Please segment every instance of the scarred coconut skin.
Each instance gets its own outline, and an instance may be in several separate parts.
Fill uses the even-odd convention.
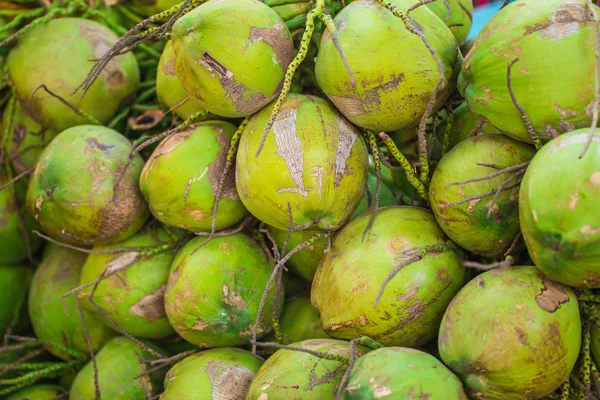
[[[269,225],[287,231],[292,217],[292,230],[318,230],[335,231],[346,223],[363,197],[367,180],[368,155],[366,146],[358,130],[351,124],[326,101],[314,96],[289,94],[268,134],[260,155],[256,156],[262,136],[270,116],[273,104],[253,116],[242,133],[237,154],[236,181],[240,198],[248,210],[259,219]]]
[[[590,128],[564,134],[552,140],[536,153],[523,178],[519,195],[520,226],[530,255],[536,266],[550,278],[567,285],[580,288],[600,288],[600,218],[598,212],[600,205],[600,138],[596,135],[585,155],[579,158],[589,138]]]
[[[448,241],[429,210],[413,207],[397,206],[383,208],[378,213],[372,228],[363,241],[363,233],[370,219],[370,214],[365,214],[349,223],[334,236],[332,249],[322,257],[313,282],[311,293],[311,301],[319,313],[324,331],[333,338],[349,339],[367,336],[386,346],[419,347],[434,338],[443,314],[447,306],[463,284],[464,270],[455,252],[450,249],[440,249],[427,254],[421,260],[405,265],[389,283],[377,307],[372,307],[385,279],[398,264],[410,258],[410,254],[428,246],[443,245]]]
[[[180,18],[174,25],[172,38],[175,57],[175,67],[179,81],[187,93],[209,112],[225,117],[240,117],[254,114],[278,95],[281,90],[285,72],[294,55],[294,48],[290,33],[282,19],[270,8],[258,0],[223,0],[207,2]]]
[[[458,82],[458,87],[472,111],[486,118],[495,126],[513,138],[529,143],[533,143],[520,112],[513,103],[509,93],[507,75],[508,65],[515,60],[520,59],[511,69],[511,85],[518,103],[522,106],[538,135],[545,141],[559,134],[590,125],[592,119],[595,36],[594,31],[595,24],[587,10],[586,0],[555,0],[539,1],[517,0],[498,12],[483,28],[464,61]]]
[[[316,61],[315,73],[320,87],[341,112],[353,123],[364,128],[380,131],[392,131],[418,124],[439,81],[438,65],[428,49],[420,38],[407,30],[402,20],[373,0],[357,0],[346,7],[335,16],[336,32],[325,31]],[[425,27],[424,35],[441,60],[444,80],[436,100],[436,108],[443,104],[454,88],[459,69],[460,54],[456,40],[446,25],[428,7],[420,7],[409,14],[417,23]],[[419,2],[415,0],[393,0],[389,2],[404,12]]]
[[[539,399],[545,397],[559,387],[570,374],[578,356],[581,340],[581,324],[577,300],[571,289],[549,279],[532,265],[497,269],[483,273],[468,283],[455,297],[445,313],[439,332],[438,346],[442,360],[463,381],[473,399],[504,399],[508,400]]]
[[[283,400],[294,399],[311,400],[334,399],[344,374],[347,368],[346,364],[337,361],[322,359],[307,353],[284,349],[280,349],[265,362],[257,373],[245,400]],[[312,339],[294,343],[289,346],[342,356],[348,358],[351,354],[349,341],[326,339]],[[368,352],[367,348],[360,346],[356,346],[356,356],[359,357]]]
[[[468,399],[461,382],[452,372],[433,356],[415,349],[398,347],[390,347],[375,350],[358,358],[352,370],[349,382],[343,398],[347,400],[375,399],[382,398],[388,400],[423,399],[432,400],[464,400]]]
[[[119,56],[110,61],[85,96],[72,95],[73,90],[84,80],[96,60],[105,54],[118,40],[117,35],[99,23],[88,19],[74,18],[58,18],[39,25],[19,38],[18,43],[9,53],[6,64],[14,92],[26,110],[47,128],[61,131],[71,127],[87,123],[86,119],[76,113],[57,99],[50,96],[42,90],[33,97],[32,93],[43,83],[52,91],[70,102],[74,106],[105,124],[109,122],[123,102],[138,89],[140,74],[135,56],[131,53]]]
[[[138,154],[134,157],[118,187],[118,193],[114,197],[115,183],[127,164],[132,148],[131,142],[121,134],[106,127],[91,125],[81,125],[64,131],[55,138],[42,154],[31,179],[26,200],[28,211],[41,225],[45,232],[55,239],[65,242],[83,245],[119,242],[133,235],[142,227],[149,213],[148,208],[139,190],[138,181],[143,165],[143,160]]]
[[[177,363],[170,369],[165,378],[165,392],[160,396],[162,400],[198,399],[243,400],[246,396],[253,379],[263,362],[261,358],[247,351],[237,348],[220,348],[206,350],[188,357]]]
[[[498,170],[480,164],[491,164],[509,167],[528,162],[536,152],[533,147],[502,135],[480,135],[462,141],[442,158],[434,172],[429,189],[431,207],[438,223],[443,230],[455,243],[469,251],[490,258],[502,258],[504,252],[509,249],[520,230],[519,223],[518,197],[520,176],[515,176],[515,171],[505,173],[491,179],[455,185],[452,183],[487,177]],[[491,192],[492,195],[460,204],[449,206],[450,204]],[[512,188],[500,192],[488,216],[489,209],[495,196],[495,192],[502,185]]]

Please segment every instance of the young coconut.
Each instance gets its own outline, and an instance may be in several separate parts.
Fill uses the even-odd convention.
[[[83,306],[91,312],[100,313],[98,307],[116,324],[135,337],[153,339],[163,338],[174,333],[166,315],[164,303],[164,295],[177,240],[166,232],[164,228],[155,224],[144,229],[132,237],[116,244],[94,246],[93,251],[101,251],[89,254],[81,273],[80,285],[83,286],[100,280],[92,298],[95,305],[90,302],[93,286],[77,293]],[[116,253],[106,253],[105,251],[119,248],[140,248],[140,251],[132,251]],[[102,280],[104,275],[121,268],[124,270]],[[149,254],[144,254],[143,249],[147,247]]]
[[[435,0],[426,4],[426,6],[438,16],[448,27],[453,34],[459,45],[462,45],[465,41],[471,28],[473,16],[473,0]]]
[[[290,33],[282,19],[270,8],[258,0],[223,0],[204,3],[177,20],[173,27],[172,38],[175,57],[175,67],[179,81],[187,93],[204,109],[212,113],[226,117],[239,117],[252,115],[262,108],[278,95],[282,87],[284,74],[294,55],[294,47]]]
[[[173,111],[176,115],[185,120],[194,114],[202,111],[201,106],[191,97],[187,93],[182,87],[176,74],[174,56],[172,42],[168,41],[161,55],[157,69],[156,82],[156,94],[160,103],[167,108]]]
[[[432,210],[439,225],[454,242],[468,251],[489,258],[503,258],[503,254],[511,247],[520,230],[519,221],[518,193],[521,179],[525,171],[526,163],[536,154],[533,147],[517,141],[503,135],[482,135],[469,138],[461,142],[442,158],[435,170],[429,189],[429,194]],[[506,172],[501,171],[508,168]]]
[[[473,112],[486,118],[495,126],[513,138],[530,143],[538,141],[538,136],[547,140],[561,133],[591,125],[594,91],[593,79],[595,67],[594,53],[597,27],[587,8],[587,0],[558,0],[536,1],[517,0],[506,6],[489,21],[478,35],[475,43],[464,61],[458,84],[459,89]],[[530,133],[522,114],[527,115],[532,125]],[[521,111],[511,97],[511,91],[520,107]],[[510,89],[508,83],[508,74],[511,79]],[[517,61],[513,68],[508,67]]]
[[[600,288],[600,218],[597,212],[600,202],[600,137],[595,136],[586,154],[579,158],[589,138],[590,128],[575,131],[559,136],[548,143],[535,155],[524,176],[519,197],[519,206],[521,230],[531,257],[536,266],[550,278],[567,285],[582,288]]]
[[[45,128],[24,110],[19,101],[14,101],[14,108],[9,105],[6,107],[2,116],[2,132],[1,137],[2,143],[5,143],[5,153],[11,164],[16,174],[21,174],[34,168],[42,151],[58,133],[54,130]]]
[[[44,93],[32,94],[42,83],[51,91],[68,100],[72,105],[103,123],[108,123],[125,100],[137,90],[140,79],[140,75],[136,59],[133,54],[124,54],[110,61],[98,79],[83,98],[70,95],[79,83],[85,78],[93,64],[93,60],[100,58],[114,45],[118,38],[113,32],[99,23],[88,19],[74,18],[58,18],[39,25],[19,37],[18,44],[11,50],[7,59],[7,68],[13,89],[25,109],[45,127],[59,132],[71,127],[89,122],[85,118],[76,113],[58,99]]]
[[[28,302],[29,312],[33,328],[37,338],[46,341],[58,343],[81,353],[88,354],[88,347],[84,334],[84,328],[75,297],[64,298],[64,308],[61,298],[65,293],[78,286],[81,272],[86,259],[86,254],[49,243],[44,250],[44,256],[42,262],[34,274],[30,288]],[[104,324],[101,317],[82,309],[92,347],[96,351],[115,335],[112,330]],[[54,346],[47,346],[48,351],[60,358],[69,360],[70,356]]]
[[[213,219],[213,208],[231,140],[236,128],[232,123],[218,121],[209,121],[196,124],[188,129],[168,137],[161,142],[147,161],[140,177],[140,188],[154,217],[165,224],[197,232],[210,231]],[[247,213],[238,195],[235,185],[234,169],[230,169],[222,188],[216,220],[216,230],[228,229],[240,222]]]
[[[286,262],[286,266],[292,271],[307,281],[312,282],[319,262],[328,245],[328,241],[324,238],[316,241],[311,245],[297,252]],[[287,247],[288,251],[309,240],[320,232],[316,231],[300,231],[298,232],[291,232]],[[269,226],[268,229],[275,241],[280,251],[281,251],[288,235],[287,231],[278,229]]]
[[[118,186],[118,192],[114,193],[116,181],[129,160],[132,145],[129,140],[114,130],[101,126],[83,125],[66,130],[59,134],[43,152],[32,176],[27,195],[27,206],[29,211],[40,223],[45,232],[54,238],[65,242],[88,245],[119,242],[133,235],[142,227],[149,213],[138,186],[138,181],[144,163],[138,154],[134,157]]]
[[[118,336],[109,341],[95,357],[97,367],[99,388],[95,389],[94,367],[92,361],[88,362],[76,376],[69,393],[69,400],[88,400],[96,398],[109,399],[146,400],[161,392],[164,373],[161,369],[150,373],[147,360],[151,361],[155,358],[149,353],[143,350],[132,341],[124,337]],[[97,396],[99,390],[100,397]]]
[[[55,400],[66,399],[66,392],[64,388],[60,386],[52,384],[39,384],[21,390],[9,396],[6,400]]]
[[[27,321],[27,309],[26,304],[27,294],[31,280],[31,269],[26,266],[0,266],[0,337],[4,337],[5,333],[10,333],[14,334],[18,333],[18,328],[22,328]]]
[[[446,25],[428,7],[419,7],[410,13],[411,20],[408,24],[416,33],[419,28],[423,37],[409,31],[405,22],[379,3],[371,0],[356,0],[344,8],[334,19],[336,32],[326,31],[323,35],[316,63],[315,73],[319,85],[339,110],[352,122],[358,126],[376,131],[392,131],[417,124],[427,110],[432,94],[436,93],[433,109],[442,105],[454,89],[461,57],[456,40]],[[403,13],[418,2],[414,0],[392,0],[388,2]],[[440,65],[432,54],[432,50],[437,54]],[[431,49],[427,47],[422,37],[427,41]]]
[[[344,392],[343,398],[347,400],[372,399],[383,398],[387,400],[420,399],[435,400],[464,400],[468,399],[461,382],[451,371],[433,356],[415,349],[396,347],[388,347],[374,350],[358,358],[351,371],[347,388]]]
[[[480,135],[489,135],[502,134],[502,132],[496,128],[486,119],[472,112],[466,102],[454,109],[451,118],[445,118],[438,130],[438,137],[442,144],[448,151],[461,142],[470,137]],[[452,120],[450,128],[448,126],[449,120]],[[447,137],[442,136],[447,134]]]
[[[284,103],[267,136],[263,148],[261,139],[267,126],[273,104],[265,108],[251,118],[243,132],[240,140],[236,166],[236,181],[240,197],[247,209],[260,220],[276,228],[288,231],[292,220],[291,231],[308,230],[335,231],[346,223],[358,205],[365,192],[368,157],[367,148],[357,129],[338,113],[327,101],[314,96],[290,94]]]
[[[259,370],[254,379],[247,395],[246,400],[284,400],[298,398],[305,400],[321,400],[334,399],[347,367],[346,363],[318,357],[305,352],[285,349],[280,349],[266,361]],[[324,353],[347,360],[351,354],[350,344],[346,341],[329,339],[311,339],[292,344],[291,347]],[[366,353],[369,349],[357,345],[354,352],[358,358]]]
[[[254,328],[259,338],[272,330],[272,318],[275,305],[275,285],[271,285],[258,326],[254,326],[261,298],[273,266],[259,245],[245,234],[239,233],[230,236],[216,237],[201,247],[206,239],[199,237],[189,242],[178,251],[173,262],[165,296],[165,309],[170,322],[179,335],[191,343],[204,347],[225,347],[246,344],[252,339]],[[277,298],[279,314],[283,306],[283,292]]]
[[[13,184],[11,184],[0,191],[0,265],[10,265],[22,263],[32,256],[41,246],[43,242],[40,237],[32,233],[33,230],[39,229],[39,225],[32,216],[26,212],[25,201],[26,183],[18,181]],[[8,185],[10,182],[4,168],[0,172],[0,186]]]
[[[471,397],[478,399],[539,399],[549,394],[559,387],[571,373],[578,356],[581,340],[581,324],[577,299],[571,289],[550,280],[532,266],[498,268],[481,274],[467,284],[453,300],[445,314],[440,328],[438,344],[442,361],[458,375],[466,386]]]
[[[160,400],[203,399],[239,400],[245,399],[249,388],[253,379],[263,362],[261,358],[249,352],[236,348],[217,348],[203,351],[185,358],[172,367],[166,375],[164,384],[165,390]]]
[[[435,337],[444,311],[463,283],[464,271],[456,253],[429,211],[414,207],[383,207],[363,243],[362,236],[371,215],[364,214],[346,225],[334,236],[332,249],[322,257],[312,285],[311,300],[320,315],[322,327],[329,336],[340,339],[349,339],[367,336],[386,346],[419,347]]]

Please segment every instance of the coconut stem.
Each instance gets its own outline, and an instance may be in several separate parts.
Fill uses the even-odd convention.
[[[507,6],[510,2],[512,0],[504,0],[503,4],[501,5],[500,10]]]
[[[488,271],[494,269],[503,267],[507,267],[513,265],[515,260],[512,256],[507,256],[503,261],[487,264],[469,261],[465,261],[464,264],[465,267],[473,269],[480,271]]]
[[[313,245],[318,239],[329,237],[332,232],[322,232],[315,235],[306,241],[300,244],[294,248],[280,260],[274,268],[268,280],[262,295],[257,312],[254,324],[252,328],[252,353],[256,353],[257,330],[260,323],[261,316],[270,287],[280,271],[288,260],[295,254],[303,249]]]
[[[503,182],[501,183],[496,191],[494,196],[488,207],[487,218],[491,216],[494,206],[496,203],[502,191],[504,191],[508,184],[509,183],[522,176],[525,172],[525,170],[520,170],[509,177]]]
[[[519,231],[515,237],[511,245],[506,251],[503,255],[506,257],[510,255],[515,248],[520,238],[522,237],[522,233]]]
[[[359,339],[352,339],[350,342],[350,355],[349,362],[341,382],[336,396],[336,400],[342,400],[343,396],[349,382],[351,372],[354,366],[356,358],[356,345]]]
[[[95,400],[101,400],[101,392],[99,382],[99,373],[94,350],[92,345],[84,315],[79,298],[76,298],[76,304],[81,321],[83,329],[84,335],[90,356],[93,368],[94,383],[95,395]]]
[[[497,189],[482,194],[468,197],[461,200],[450,203],[445,203],[439,204],[439,208],[446,208],[455,206],[470,202],[474,200],[477,200],[497,194]],[[501,191],[506,191],[520,186],[520,181],[508,186],[501,189]]]
[[[0,191],[1,191],[11,186],[16,182],[25,176],[30,174],[31,173],[35,170],[34,166],[11,179],[6,183],[2,185],[0,185]]]
[[[421,1],[414,5],[409,8],[406,13],[408,15],[413,11],[421,7],[422,6],[438,1],[439,0],[421,0]],[[444,0],[445,3],[448,0]]]
[[[349,359],[346,357],[339,354],[333,354],[326,352],[321,352],[299,347],[295,347],[278,343],[272,342],[259,342],[253,341],[252,344],[253,348],[256,347],[273,347],[279,349],[302,352],[306,353],[321,359],[326,359],[326,360],[339,362],[345,364],[349,364]]]
[[[447,185],[446,184],[446,188],[457,185],[461,185],[488,180],[495,178],[503,174],[510,172],[518,171],[526,169],[530,162],[524,162],[516,165],[500,169],[492,174],[487,175],[483,177],[475,178],[462,181],[453,182]],[[490,167],[490,164],[477,164],[481,166],[486,166]],[[502,168],[498,166],[494,166],[494,167]]]
[[[428,202],[428,192],[423,183],[416,175],[413,167],[403,154],[402,154],[393,141],[386,133],[382,132],[378,134],[379,136],[388,148],[391,153],[397,161],[402,167],[406,175],[409,182],[416,190],[419,195]]]
[[[447,104],[446,107],[447,115],[446,120],[446,124],[442,138],[442,156],[448,153],[451,147],[450,138],[452,127],[454,122],[454,118],[453,109],[451,104]]]
[[[592,142],[598,122],[599,115],[600,93],[600,80],[599,75],[600,71],[600,19],[596,10],[596,7],[592,4],[591,0],[587,0],[587,5],[595,25],[594,29],[595,47],[594,53],[595,57],[594,89],[594,105],[592,109],[592,122],[589,135],[583,150],[579,157],[581,159],[585,154],[589,148]]]
[[[27,353],[15,361],[6,365],[3,365],[0,369],[0,377],[11,371],[26,361],[30,359],[38,356],[44,353],[44,349],[40,348]]]
[[[591,342],[591,332],[590,319],[584,322],[583,331],[582,356],[581,374],[582,376],[581,381],[585,387],[585,391],[591,393],[591,379],[590,375],[591,365],[591,352],[590,348]]]
[[[570,396],[570,378],[566,378],[568,379],[562,384],[560,391],[560,399],[563,400],[568,400]]]
[[[271,129],[291,88],[293,78],[296,71],[307,55],[309,47],[315,27],[315,19],[322,13],[324,6],[324,0],[316,0],[316,5],[307,15],[305,29],[299,46],[299,50],[295,57],[287,68],[282,89],[276,101],[271,110],[271,114],[264,130],[255,157],[259,156],[264,146],[268,133]]]
[[[68,107],[75,113],[80,116],[93,125],[102,125],[102,123],[92,116],[86,113],[75,106],[59,95],[50,90],[45,84],[42,84],[36,88],[33,92],[31,96],[33,98],[37,92],[42,88],[46,93],[55,98]]]
[[[376,138],[372,131],[368,130],[364,130],[365,137],[368,142],[372,154],[374,167],[376,175],[376,187],[375,200],[373,206],[371,217],[363,233],[362,238],[363,243],[368,232],[372,227],[374,223],[379,206],[380,199],[381,179],[381,171],[380,150],[377,144]]]
[[[16,106],[16,102],[18,101],[15,96],[11,96],[11,97],[7,105],[8,109],[8,118],[6,121],[6,127],[3,132],[2,139],[2,143],[0,147],[0,161],[4,165],[5,161],[4,157],[7,150],[8,139],[11,134],[13,128],[14,118]]]
[[[515,58],[508,66],[507,71],[507,84],[509,93],[512,101],[514,105],[520,113],[528,132],[530,137],[533,142],[536,149],[542,148],[542,143],[531,122],[526,112],[517,100],[514,92],[512,86],[512,81],[511,74],[513,65],[519,61],[519,58]]]

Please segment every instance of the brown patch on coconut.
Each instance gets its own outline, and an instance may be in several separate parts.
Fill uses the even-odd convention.
[[[364,109],[362,100],[356,97],[343,97],[339,96],[329,95],[330,99],[339,110],[343,112],[343,114],[349,117],[353,117],[361,115],[367,113]]]
[[[248,47],[254,43],[262,41],[269,45],[273,50],[277,57],[279,65],[285,70],[294,58],[294,49],[291,41],[284,33],[284,31],[277,29],[277,25],[273,28],[260,28],[252,27]]]
[[[93,51],[95,59],[100,59],[111,49],[112,44],[107,43],[98,27],[92,26],[85,21],[79,24],[79,33],[87,37],[93,45]],[[101,73],[104,80],[109,89],[113,88],[117,88],[125,84],[127,77],[124,70],[116,58],[112,58],[107,64]],[[103,30],[107,28],[102,27]]]
[[[215,125],[214,129],[217,130],[217,141],[221,148],[214,162],[209,165],[208,170],[208,177],[211,183],[213,194],[216,194],[218,190],[220,180],[221,180],[223,171],[227,162],[227,154],[229,150],[231,139],[224,131],[221,127]],[[227,172],[225,177],[220,195],[221,198],[227,198],[231,200],[239,200],[240,198],[237,191],[235,180],[235,172],[236,168],[233,165]]]
[[[164,73],[167,75],[172,76],[176,76],[176,71],[174,62],[175,60],[174,56],[173,58],[170,59],[168,63],[164,64],[163,69]]]
[[[230,293],[229,287],[225,284],[223,284],[222,289],[223,296],[223,300],[225,304],[231,307],[237,308],[239,310],[244,310],[248,307],[244,300],[239,294],[232,290]]]
[[[539,31],[541,37],[548,40],[557,41],[575,34],[579,31],[580,25],[591,21],[587,12],[586,6],[582,4],[574,4],[566,4],[556,9],[546,24],[536,24],[535,26],[526,28],[525,36]]]
[[[211,393],[213,399],[226,400],[232,400],[245,399],[255,374],[249,369],[237,366],[232,366],[222,362],[218,362],[210,361],[204,371],[208,374],[211,384]]]
[[[166,314],[164,303],[164,297],[166,289],[166,285],[162,285],[159,289],[144,297],[131,307],[130,308],[131,313],[135,315],[154,322],[167,315]]]
[[[560,284],[553,281],[543,276],[543,283],[544,287],[541,292],[541,293],[536,296],[536,301],[539,306],[546,311],[552,313],[556,311],[561,305],[569,301],[569,297]]]

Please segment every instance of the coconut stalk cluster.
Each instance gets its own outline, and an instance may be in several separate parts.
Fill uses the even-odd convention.
[[[0,398],[48,400],[155,399],[302,400],[407,399],[595,399],[600,391],[600,139],[596,133],[600,103],[600,8],[591,0],[518,0],[504,5],[472,42],[466,42],[473,16],[472,0],[138,0],[92,3],[76,0],[33,2],[22,0],[0,10],[0,61],[3,65],[0,84]]]

